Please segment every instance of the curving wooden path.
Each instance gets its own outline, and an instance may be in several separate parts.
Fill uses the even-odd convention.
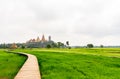
[[[39,68],[38,63],[36,56],[29,54],[23,53],[19,53],[17,54],[22,54],[27,56],[28,58],[20,70],[17,74],[14,79],[41,79]]]

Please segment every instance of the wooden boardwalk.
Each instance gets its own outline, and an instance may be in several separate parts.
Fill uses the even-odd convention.
[[[14,79],[41,79],[41,75],[40,74],[38,62],[36,56],[30,54],[22,53],[18,53],[21,54],[26,55],[28,58],[20,70],[17,74]]]

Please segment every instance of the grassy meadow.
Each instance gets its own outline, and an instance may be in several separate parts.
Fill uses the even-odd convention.
[[[120,49],[118,48],[97,48],[89,49],[83,48],[79,48],[77,49],[18,49],[14,51],[19,52],[24,52],[36,55],[38,59],[39,64],[42,77],[42,79],[120,79],[120,58],[117,57],[120,57]]]
[[[13,79],[14,77],[17,73],[23,64],[26,59],[26,57],[18,55],[19,54],[8,53],[3,50],[0,50],[0,79]]]

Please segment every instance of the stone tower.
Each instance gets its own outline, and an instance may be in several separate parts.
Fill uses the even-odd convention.
[[[40,42],[40,38],[38,37],[37,36],[36,42]]]
[[[49,41],[51,41],[51,36],[48,37]]]
[[[44,42],[46,41],[44,36],[43,34],[41,41]]]

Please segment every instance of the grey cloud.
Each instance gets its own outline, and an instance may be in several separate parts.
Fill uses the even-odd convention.
[[[78,43],[74,41],[73,37],[74,38],[79,39],[78,35],[79,36],[81,36],[80,38],[85,41],[84,43],[88,42],[88,38],[90,39],[95,41],[95,43],[98,43],[98,41],[93,40],[95,39],[100,41],[104,39],[104,42],[107,38],[105,39],[103,38],[110,36],[109,39],[111,38],[111,39],[115,38],[120,39],[120,31],[119,33],[120,27],[120,21],[119,23],[120,14],[119,7],[120,7],[119,3],[120,1],[118,0],[1,0],[0,3],[0,27],[2,28],[1,30],[0,28],[1,40],[4,40],[9,41],[5,39],[7,39],[7,36],[11,36],[13,39],[10,41],[17,40],[15,39],[24,41],[23,40],[22,36],[24,36],[26,40],[27,39],[34,36],[36,33],[37,35],[41,33],[55,35],[54,39],[55,38],[60,38],[56,40],[66,40],[70,39],[70,41],[74,44],[72,45],[77,45]],[[116,44],[116,43],[113,39],[111,44]]]

